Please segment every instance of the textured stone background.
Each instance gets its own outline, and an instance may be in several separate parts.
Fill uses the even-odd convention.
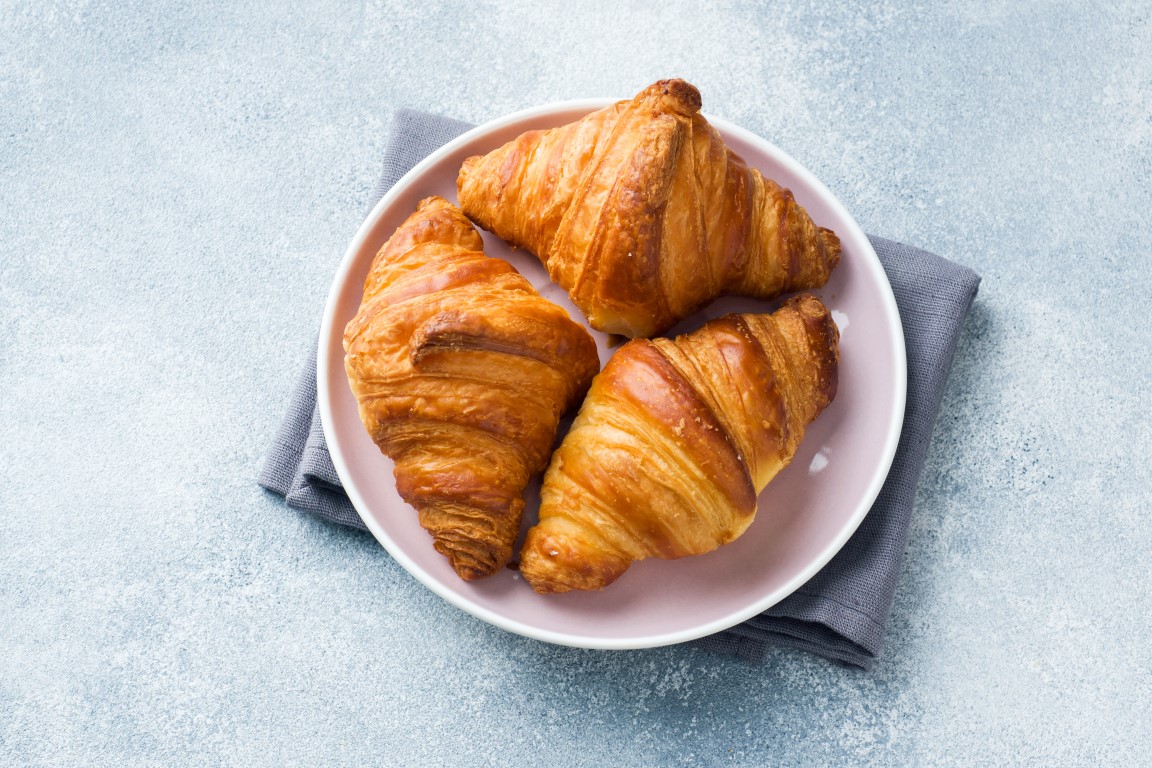
[[[578,3],[319,2],[304,10],[268,3],[0,3],[0,765],[560,764],[589,765],[1149,764],[1152,634],[1148,311],[1152,241],[1152,18],[1140,3],[880,3],[863,12],[835,2],[727,3],[711,14],[693,2]],[[408,105],[478,122],[543,101],[630,93],[669,74],[700,85],[708,109],[775,141],[821,177],[870,232],[920,245],[977,269],[984,277],[938,422],[883,660],[867,675],[796,652],[776,651],[762,668],[684,648],[613,654],[552,647],[497,631],[444,604],[406,575],[372,539],[287,510],[253,480],[319,316],[336,261],[357,227],[377,174],[392,109]]]

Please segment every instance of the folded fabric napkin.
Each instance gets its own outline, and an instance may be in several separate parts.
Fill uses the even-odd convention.
[[[906,544],[915,493],[962,324],[981,282],[975,272],[918,248],[869,236],[894,290],[905,334],[908,370],[907,402],[902,434],[887,481],[861,526],[829,564],[800,589],[764,613],[726,631],[695,641],[696,645],[758,661],[772,645],[802,649],[850,665],[869,670],[879,655]],[[366,528],[344,493],[326,447],[317,405],[315,344],[289,402],[288,412],[274,441],[259,478],[260,485],[285,497],[288,506],[312,512],[338,523],[359,528]],[[415,111],[401,110],[394,117],[383,173],[370,204],[374,205],[395,182],[429,153],[473,126],[462,122]]]

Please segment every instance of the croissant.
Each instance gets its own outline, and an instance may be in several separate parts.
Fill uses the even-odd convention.
[[[633,340],[620,348],[593,382],[583,406],[544,476],[538,524],[529,530],[520,558],[520,572],[538,593],[601,589],[616,580],[633,562],[650,556],[669,559],[708,552],[739,537],[754,520],[758,492],[791,460],[808,424],[834,399],[837,386],[839,332],[827,309],[816,297],[806,294],[791,299],[772,315],[727,315],[676,339]]]
[[[486,155],[468,158],[456,181],[461,209],[482,227],[536,255],[596,329],[632,337],[647,337],[660,333],[720,295],[735,294],[769,300],[785,292],[822,286],[840,259],[840,241],[831,230],[817,227],[792,194],[745,164],[700,113],[701,99],[697,89],[683,80],[664,80],[647,87],[631,100],[622,101],[562,127],[526,133]]]
[[[561,416],[585,393],[600,364],[593,339],[563,309],[546,300],[506,261],[485,256],[481,237],[466,217],[443,198],[425,198],[378,252],[367,275],[360,309],[344,333],[345,369],[365,427],[377,446],[395,461],[395,477],[400,497],[418,510],[420,523],[432,536],[435,549],[447,557],[458,574],[467,581],[492,574],[508,562],[519,530],[525,489],[531,477],[545,469]]]

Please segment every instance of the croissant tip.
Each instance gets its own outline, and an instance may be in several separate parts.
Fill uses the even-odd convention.
[[[841,257],[841,242],[837,234],[829,229],[821,227],[818,229],[819,239],[819,248],[824,261],[827,266],[827,271],[830,272],[838,265]]]
[[[585,592],[602,590],[614,581],[615,577],[604,579],[591,578],[591,579],[582,578],[578,572],[572,572],[562,569],[553,569],[541,568],[525,570],[522,566],[521,573],[535,593],[543,595],[560,594],[577,591]]]
[[[567,592],[572,591],[569,587],[563,584],[555,584],[550,582],[538,581],[534,583],[529,583],[534,592],[541,595],[560,594]]]
[[[443,197],[436,195],[431,195],[420,200],[417,204],[416,211],[423,211],[430,208],[447,206],[451,204]]]
[[[545,522],[534,527],[530,530],[520,554],[520,573],[537,594],[553,594],[574,591],[589,591],[600,590],[612,584],[632,564],[630,559],[602,549],[595,551],[594,557],[588,558],[587,545],[560,533],[550,531],[550,526]],[[549,514],[543,511],[542,520]]]
[[[462,163],[458,173],[457,184],[458,190],[466,183],[467,179],[475,169],[478,164],[482,162],[484,156],[478,155],[467,157]]]
[[[465,581],[474,581],[482,579],[491,575],[496,571],[492,570],[470,567],[453,564],[453,567],[458,576]]]
[[[784,307],[792,306],[803,317],[821,321],[831,317],[829,308],[815,295],[811,293],[801,293],[791,297],[784,302]]]
[[[680,78],[671,78],[658,81],[644,91],[662,100],[671,100],[672,105],[689,114],[696,114],[702,107],[702,98],[700,92],[695,86]]]
[[[491,560],[475,556],[479,553],[464,551],[443,540],[436,540],[433,547],[448,559],[449,563],[458,576],[465,581],[474,581],[486,578],[499,571],[511,556],[502,559],[498,556]]]
[[[786,302],[786,306],[790,305],[794,307],[801,317],[807,332],[817,375],[813,379],[815,395],[819,404],[816,414],[834,400],[838,389],[839,340],[840,336],[839,329],[832,316],[831,311],[821,300],[812,294],[805,293],[793,297]]]

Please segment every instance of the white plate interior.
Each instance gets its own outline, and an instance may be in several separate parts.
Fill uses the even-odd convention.
[[[636,564],[612,586],[600,592],[537,596],[512,569],[471,584],[459,579],[419,525],[416,513],[396,495],[391,461],[382,455],[362,428],[343,368],[342,330],[358,309],[363,281],[375,252],[422,198],[435,194],[456,202],[455,179],[465,157],[490,151],[526,130],[564,124],[610,102],[606,99],[555,104],[520,112],[469,131],[426,158],[395,185],[366,218],[342,259],[326,305],[319,344],[318,395],[329,450],[347,493],[375,537],[414,577],[451,603],[496,626],[544,641],[591,648],[638,648],[681,642],[723,630],[767,609],[804,584],[841,548],[868,512],[888,472],[900,434],[906,394],[905,348],[899,317],[889,283],[867,237],[831,192],[793,159],[768,142],[719,118],[708,117],[735,153],[791,191],[819,225],[832,228],[842,238],[842,260],[826,287],[814,292],[830,307],[841,332],[840,382],[836,400],[811,426],[793,462],[761,493],[756,521],[741,539],[707,555],[672,561],[646,561]],[[586,325],[584,318],[531,254],[511,249],[491,234],[483,232],[487,254],[508,259],[546,296]],[[724,297],[672,330],[677,333],[729,312],[768,312],[780,303]],[[593,331],[603,363],[612,352],[607,335]],[[529,512],[525,527],[535,519],[537,487],[527,491]]]

